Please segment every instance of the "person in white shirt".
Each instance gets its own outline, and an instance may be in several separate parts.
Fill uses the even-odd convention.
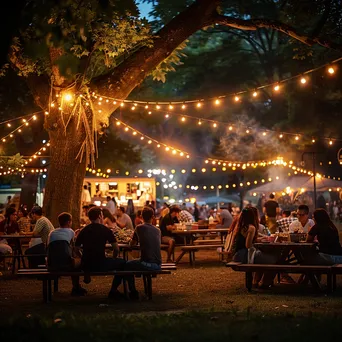
[[[91,196],[88,188],[86,184],[85,186],[84,184],[82,192],[82,197],[81,201],[82,205],[86,205],[90,203],[91,203]]]
[[[51,231],[48,237],[48,252],[47,263],[49,271],[70,271],[77,270],[80,266],[76,264],[72,254],[72,248],[74,243],[74,239],[75,233],[70,227],[72,226],[72,217],[70,213],[64,212],[58,216],[58,220],[60,227],[55,229]],[[88,292],[79,285],[79,276],[71,276],[73,285],[71,294],[74,296],[83,296]]]
[[[107,199],[106,209],[108,209],[111,214],[114,215],[115,215],[116,210],[116,206],[114,202],[110,196],[107,196],[106,201]]]
[[[117,215],[117,220],[116,224],[121,228],[129,229],[130,230],[134,230],[132,221],[130,217],[125,213],[125,209],[123,206],[119,206],[117,209],[116,213]]]
[[[309,209],[307,205],[300,205],[298,208],[297,212],[298,220],[291,223],[289,227],[289,232],[292,233],[308,233],[310,230],[314,225],[314,221],[311,219],[309,219]]]

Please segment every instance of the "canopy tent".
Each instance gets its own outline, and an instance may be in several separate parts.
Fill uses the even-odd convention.
[[[306,176],[294,176],[294,177],[283,179],[276,180],[252,189],[250,191],[257,193],[263,193],[278,192],[283,191],[288,187],[294,190],[296,190],[302,188],[305,183],[309,181],[310,177]]]
[[[327,191],[331,190],[342,189],[342,181],[335,180],[321,177],[316,177],[316,190],[319,191]],[[314,187],[314,182],[313,177],[310,177],[301,187],[309,191],[313,191]]]
[[[240,201],[240,197],[237,195],[229,195],[229,196],[222,197],[224,196],[217,196],[203,197],[198,201],[204,202],[207,204],[212,204],[223,203],[227,204],[228,203],[239,203]]]

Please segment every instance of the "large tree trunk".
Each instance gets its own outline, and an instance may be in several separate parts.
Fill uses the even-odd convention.
[[[77,128],[76,120],[71,120],[66,133],[61,125],[56,129],[49,130],[51,149],[51,156],[49,172],[47,180],[44,198],[44,208],[46,215],[56,227],[58,224],[58,215],[63,212],[68,212],[72,214],[73,220],[73,228],[80,228],[80,211],[82,187],[86,169],[86,163],[84,155],[81,163],[77,156],[79,152],[85,136],[82,126]]]

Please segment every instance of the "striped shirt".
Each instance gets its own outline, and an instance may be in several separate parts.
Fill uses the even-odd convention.
[[[54,230],[54,228],[52,224],[46,217],[42,216],[42,217],[38,219],[36,223],[33,231],[33,235],[39,235],[39,236],[42,240],[42,242],[46,245],[48,241],[48,239],[50,232]]]

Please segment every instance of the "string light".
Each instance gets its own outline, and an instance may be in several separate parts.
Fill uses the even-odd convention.
[[[307,79],[304,77],[303,76],[300,80],[301,85],[302,84],[306,84],[307,83]]]
[[[328,73],[331,75],[335,73],[335,69],[333,67],[329,67],[328,69]]]
[[[134,133],[132,134],[138,137],[139,135],[141,140],[148,139],[147,143],[150,144],[155,143],[157,147],[164,146],[166,151],[170,151],[171,150],[174,155],[178,153],[182,158],[182,156],[186,156],[186,158],[190,158],[190,154],[174,147],[167,145],[156,140],[144,134],[138,130],[137,130],[131,126],[116,118],[114,118],[116,121],[117,126],[123,125],[125,127],[123,131],[129,132],[131,129]],[[117,125],[119,121],[120,125]]]

